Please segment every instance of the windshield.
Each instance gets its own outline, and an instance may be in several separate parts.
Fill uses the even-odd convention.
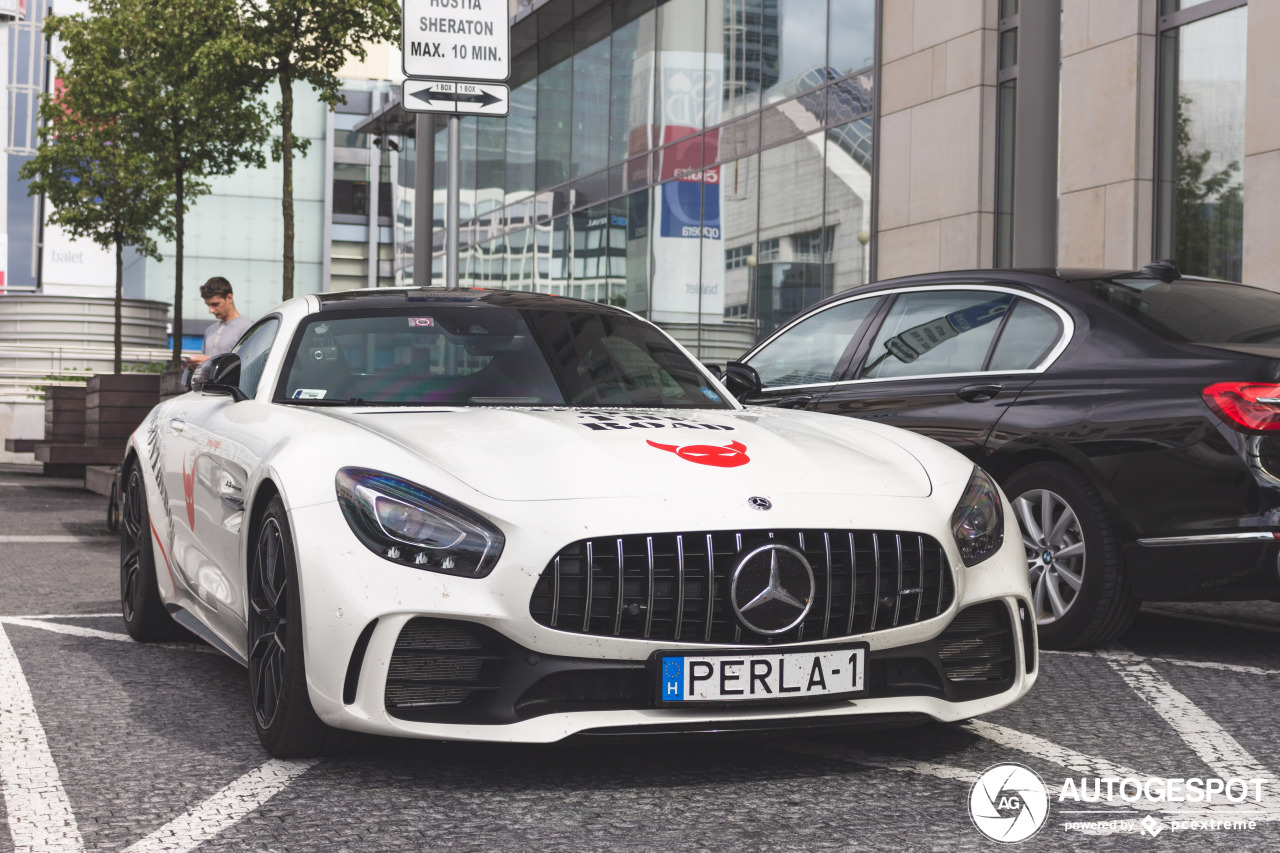
[[[691,360],[654,327],[631,316],[602,311],[532,310],[475,304],[433,306],[374,313],[324,313],[307,318],[295,336],[275,399],[300,404],[323,405],[572,406],[730,408]]]
[[[1213,344],[1280,344],[1280,293],[1240,284],[1182,279],[1171,283],[1145,278],[1132,278],[1090,282],[1092,292],[1167,339],[1182,342]]]

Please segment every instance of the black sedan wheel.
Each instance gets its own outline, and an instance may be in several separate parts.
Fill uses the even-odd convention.
[[[306,685],[296,561],[283,502],[276,496],[268,506],[259,523],[249,571],[250,607],[248,629],[250,691],[255,725],[264,748],[276,758],[309,757],[324,754],[336,746],[338,732],[323,724],[313,711]]]
[[[1108,642],[1123,632],[1131,623],[1138,606],[1123,571],[1116,535],[1099,494],[1082,474],[1063,464],[1037,463],[1019,471],[1007,479],[1006,487],[1019,523],[1028,562],[1029,578],[1040,639],[1044,648],[1061,649],[1088,648]]]
[[[167,641],[188,638],[187,634],[169,615],[159,593],[143,473],[136,463],[128,467],[120,517],[120,569],[121,609],[126,631],[132,639],[142,642]]]

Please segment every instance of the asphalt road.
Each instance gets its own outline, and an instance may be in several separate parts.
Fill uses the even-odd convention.
[[[274,762],[259,748],[251,723],[244,670],[198,642],[146,647],[126,639],[118,615],[118,549],[105,530],[104,499],[67,480],[49,479],[17,466],[0,466],[0,778],[8,832],[0,831],[0,851],[160,850],[403,851],[571,851],[940,850],[1280,850],[1280,604],[1150,605],[1120,643],[1096,653],[1044,654],[1039,684],[1020,704],[972,723],[836,738],[704,743],[521,747],[362,739],[345,755],[316,762]],[[1049,814],[1039,833],[1015,845],[989,842],[970,817],[970,792],[985,770],[1009,762],[1036,772],[1048,792]],[[1241,803],[1219,794],[1209,812],[1200,804],[1114,797],[1100,804],[1058,799],[1068,780],[1085,788],[1110,778],[1136,778],[1158,794],[1170,779],[1218,779],[1238,797],[1230,779],[1255,780]],[[1025,807],[1006,802],[1004,816],[1033,813],[1030,796]]]

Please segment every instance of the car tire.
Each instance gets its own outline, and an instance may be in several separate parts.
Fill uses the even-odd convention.
[[[1108,642],[1123,633],[1133,621],[1139,605],[1126,576],[1113,523],[1098,491],[1080,471],[1061,463],[1035,463],[1009,476],[1004,486],[1022,531],[1039,639],[1043,649],[1088,649]]]
[[[120,561],[121,611],[126,631],[133,640],[141,642],[156,642],[189,639],[187,632],[173,620],[166,609],[159,591],[144,475],[139,465],[135,463],[128,468],[120,513]]]
[[[260,741],[268,753],[277,758],[304,758],[327,754],[337,749],[340,732],[324,724],[315,713],[308,692],[304,658],[302,622],[296,558],[283,501],[276,495],[270,502],[255,529],[249,568],[248,668],[253,719]]]

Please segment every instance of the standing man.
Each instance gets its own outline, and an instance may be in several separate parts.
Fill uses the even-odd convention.
[[[250,327],[251,321],[239,313],[234,303],[233,291],[229,282],[224,277],[214,276],[200,287],[200,294],[209,311],[219,322],[209,327],[206,331],[201,355],[189,357],[186,361],[187,367],[193,369],[211,356],[230,351],[244,332]]]

